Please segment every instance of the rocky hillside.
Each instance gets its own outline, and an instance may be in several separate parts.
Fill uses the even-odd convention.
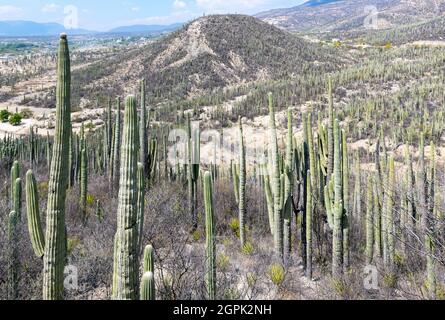
[[[442,14],[445,10],[445,0],[327,0],[322,0],[320,1],[310,1],[298,6],[292,8],[273,10],[258,14],[257,17],[271,24],[284,29],[292,31],[306,32],[323,31],[341,31],[364,30],[366,24],[372,23],[372,17],[375,11],[369,6],[374,6],[378,12],[378,21],[376,26],[381,29],[387,29],[409,24],[425,22]]]
[[[311,43],[253,17],[238,15],[217,15],[203,17],[188,24],[179,30],[153,43],[133,51],[119,54],[112,58],[89,66],[74,73],[74,81],[78,86],[75,94],[82,97],[89,97],[88,91],[100,92],[104,96],[131,92],[139,77],[146,77],[151,95],[159,98],[174,97],[192,97],[216,88],[231,86],[255,81],[290,77],[308,71],[318,72],[332,67],[337,58],[318,44]],[[108,88],[113,88],[114,92],[110,92]]]

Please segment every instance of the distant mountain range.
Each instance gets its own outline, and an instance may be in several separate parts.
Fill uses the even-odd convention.
[[[271,10],[257,14],[256,17],[276,26],[289,31],[306,32],[338,32],[367,31],[365,24],[373,21],[372,16],[376,17],[375,21],[377,29],[388,29],[403,26],[427,22],[440,16],[445,12],[445,0],[311,0],[295,7]]]
[[[177,24],[165,25],[139,25],[125,26],[114,28],[107,32],[110,33],[138,33],[142,32],[153,33],[162,32],[173,31],[178,29],[183,26],[183,23],[175,23]]]
[[[0,36],[10,37],[29,36],[46,36],[57,35],[64,32],[77,35],[84,34],[93,33],[93,31],[82,29],[77,29],[67,30],[63,25],[56,23],[38,23],[30,21],[0,21]]]
[[[92,30],[80,29],[66,29],[63,25],[56,23],[39,23],[30,21],[16,20],[11,21],[0,21],[0,37],[9,37],[54,36],[64,32],[71,35],[99,34],[100,33],[133,33],[156,34],[173,31],[180,28],[183,24],[181,23],[166,25],[135,25],[118,27],[106,32],[100,32]]]

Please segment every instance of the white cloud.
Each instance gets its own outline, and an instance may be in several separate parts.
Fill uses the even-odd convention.
[[[176,10],[180,10],[185,8],[187,5],[187,3],[181,0],[175,0],[173,4],[173,8]]]
[[[51,4],[46,4],[42,7],[41,11],[46,13],[50,13],[55,12],[60,8],[60,6],[54,3],[49,3]]]
[[[196,5],[201,8],[211,11],[222,10],[228,10],[232,11],[238,9],[250,9],[266,4],[267,2],[271,2],[271,0],[196,0]]]
[[[0,5],[0,18],[5,19],[9,19],[19,17],[22,15],[23,10],[22,8],[10,5]]]
[[[139,12],[140,10],[140,8],[138,7],[133,7],[132,6],[131,11],[135,12]]]

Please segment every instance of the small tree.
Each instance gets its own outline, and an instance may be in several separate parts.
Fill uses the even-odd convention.
[[[11,114],[8,110],[1,110],[0,113],[0,121],[3,122],[8,122],[8,120]]]
[[[9,119],[9,123],[14,126],[17,126],[21,124],[23,116],[19,113],[13,113],[15,114],[10,115]]]

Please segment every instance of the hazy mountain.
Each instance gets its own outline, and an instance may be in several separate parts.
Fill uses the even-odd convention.
[[[139,25],[123,26],[112,29],[107,32],[112,33],[159,33],[173,31],[179,29],[182,25],[183,27],[183,23],[175,23],[177,24],[165,25]]]
[[[383,29],[388,28],[399,27],[405,25],[425,22],[435,18],[443,13],[445,9],[445,0],[318,0],[320,1],[312,0],[296,7],[272,10],[257,14],[256,17],[276,26],[287,30],[296,31],[340,31],[365,30],[366,21],[370,22],[374,12],[378,12],[378,28]]]
[[[79,35],[101,33],[96,31],[81,29],[75,29],[67,30],[63,25],[56,23],[40,23],[29,21],[0,21],[0,36],[7,37],[36,36],[54,36],[64,32],[70,35]],[[165,25],[135,25],[118,27],[106,32],[107,33],[142,33],[157,34],[176,30],[182,26],[182,22],[177,24]]]
[[[56,23],[40,23],[29,21],[24,21],[18,20],[16,21],[0,21],[0,36],[10,37],[27,36],[50,36],[57,35],[64,32],[73,35],[86,34],[91,33],[95,32],[83,29],[73,29],[67,30],[63,25]]]

